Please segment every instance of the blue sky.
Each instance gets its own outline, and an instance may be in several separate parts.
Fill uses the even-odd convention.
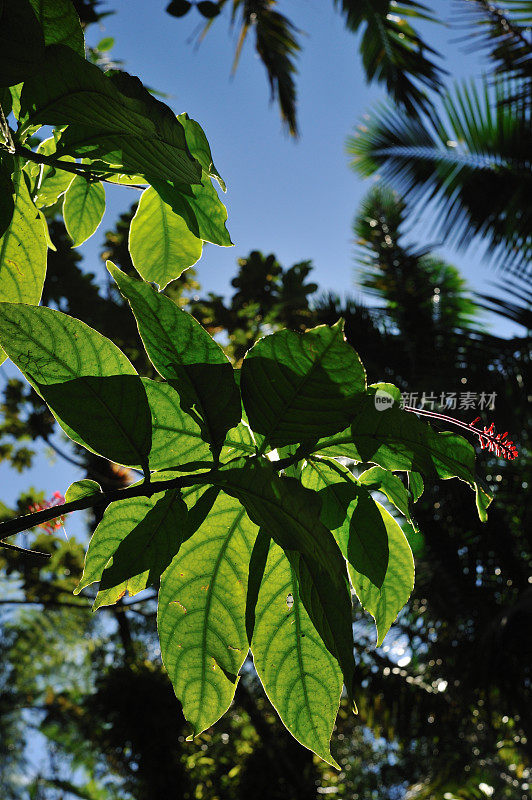
[[[227,292],[236,259],[254,249],[275,253],[284,266],[309,258],[315,263],[314,279],[325,289],[352,291],[354,284],[354,248],[351,226],[354,213],[371,183],[360,179],[349,167],[344,141],[371,106],[385,97],[377,86],[367,86],[358,55],[356,38],[345,30],[342,15],[334,12],[332,0],[284,0],[278,5],[302,30],[303,51],[299,60],[298,104],[301,138],[295,142],[282,128],[276,105],[271,105],[264,68],[253,50],[251,33],[234,79],[230,78],[235,38],[225,18],[219,18],[199,47],[194,45],[203,20],[195,8],[179,20],[164,13],[165,0],[109,0],[108,5],[118,13],[104,20],[100,30],[95,26],[89,29],[88,43],[95,43],[103,36],[115,36],[114,57],[123,59],[127,70],[140,76],[146,84],[168,94],[167,102],[178,112],[186,111],[203,125],[210,141],[216,165],[229,186],[225,200],[229,213],[228,227],[236,247],[225,249],[209,245],[197,267],[203,291]],[[480,75],[484,65],[481,59],[455,40],[465,32],[443,24],[423,24],[423,33],[444,54],[453,79]],[[460,255],[445,246],[438,249],[457,265],[474,289],[485,289],[485,281],[496,276],[481,260],[479,245]],[[109,213],[103,223],[110,227],[117,212],[132,201],[127,189],[108,190]],[[419,221],[412,219],[413,235],[421,246],[436,242],[429,213]],[[101,236],[97,233],[82,249],[87,255],[86,265],[97,272]],[[430,3],[444,24],[454,6],[446,0]]]
[[[203,292],[227,293],[237,259],[253,249],[274,252],[284,266],[310,258],[316,266],[312,277],[324,288],[341,294],[354,291],[354,247],[351,229],[352,217],[371,183],[362,181],[348,166],[344,142],[366,111],[385,95],[378,87],[366,85],[354,36],[345,31],[342,16],[334,12],[332,0],[284,0],[278,6],[304,31],[298,78],[300,139],[295,142],[282,128],[276,105],[269,105],[269,90],[262,64],[255,55],[250,36],[235,77],[230,79],[235,37],[230,38],[227,21],[219,18],[198,49],[193,45],[203,21],[195,8],[180,21],[163,12],[168,0],[108,0],[107,7],[118,12],[88,30],[88,44],[95,44],[105,36],[116,37],[112,56],[123,60],[125,69],[140,76],[145,84],[170,95],[166,101],[178,112],[186,111],[203,125],[212,146],[215,162],[229,187],[224,199],[229,211],[228,225],[235,248],[208,246],[196,267]],[[59,460],[52,466],[44,453],[39,456],[33,469],[18,477],[4,463],[0,468],[3,501],[10,502],[31,483],[49,494],[83,475]],[[443,25],[425,24],[422,32],[445,57],[454,78],[479,77],[484,65],[478,54],[466,53],[466,44],[454,41],[464,33]],[[112,227],[118,213],[126,209],[138,196],[131,190],[106,186],[108,207],[102,227],[81,249],[86,268],[102,276],[104,267],[100,259],[104,230]],[[472,288],[481,292],[497,274],[481,260],[479,244],[463,254],[442,246],[439,250],[460,269]],[[421,247],[435,242],[430,214],[412,222],[412,236]],[[444,22],[454,6],[445,0],[429,3]],[[498,321],[494,330],[504,335],[515,329]],[[0,375],[16,374],[10,364],[0,368]]]

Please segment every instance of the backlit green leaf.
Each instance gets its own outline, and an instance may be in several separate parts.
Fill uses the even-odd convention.
[[[146,465],[152,442],[151,414],[143,384],[126,356],[108,339],[78,320],[52,309],[21,304],[0,303],[0,342],[9,356],[49,406],[65,433],[77,443],[115,462],[130,466]]]
[[[409,490],[412,495],[413,503],[417,502],[423,493],[424,489],[424,484],[423,479],[419,473],[411,470],[408,474],[408,478]]]
[[[374,617],[377,628],[377,646],[381,645],[388,631],[394,622],[399,612],[408,600],[413,589],[415,571],[413,558],[410,546],[402,529],[390,514],[381,505],[376,503],[388,533],[389,553],[389,562],[384,581],[380,590],[365,576],[355,570],[353,566],[349,565],[349,573],[356,593],[363,607]]]
[[[301,601],[296,573],[280,547],[272,542],[269,552],[255,610],[255,622],[251,647],[256,670],[268,696],[288,730],[297,740],[331,765],[339,767],[330,752],[330,739],[338,710],[342,686],[342,673],[335,658],[326,649]]]
[[[333,533],[343,555],[358,571],[366,576],[378,589],[382,586],[388,565],[389,556],[387,532],[375,503],[367,489],[361,486],[346,468],[334,462],[312,459],[304,468],[301,479],[304,486],[318,493],[322,504],[320,518],[325,527]]]
[[[251,432],[248,426],[242,421],[235,427],[230,430],[227,435],[220,455],[220,459],[225,462],[243,455],[253,455],[256,451],[256,446]]]
[[[152,445],[149,457],[149,465],[152,470],[175,468],[194,462],[211,461],[211,453],[208,445],[202,438],[201,428],[191,415],[181,409],[179,395],[169,384],[158,381],[142,378],[152,416]]]
[[[312,459],[303,469],[302,483],[318,492],[322,501],[321,519],[324,525],[332,531],[344,556],[349,564],[349,571],[353,585],[363,607],[373,615],[376,621],[379,645],[412,591],[414,580],[414,568],[412,555],[406,538],[400,527],[386,510],[374,500],[364,486],[359,486],[356,480],[347,469],[333,462]]]
[[[128,300],[135,315],[143,342],[150,359],[158,371],[179,393],[183,410],[194,413],[196,419],[202,427],[204,440],[211,443],[215,451],[219,451],[228,430],[238,424],[241,418],[240,400],[231,365],[220,347],[192,316],[182,310],[166,296],[157,292],[147,283],[128,277],[109,261],[107,265],[122,294]]]
[[[73,246],[77,247],[93,235],[100,223],[105,210],[105,191],[103,185],[99,182],[91,182],[80,176],[75,176],[65,194],[63,204],[63,213],[66,229],[73,241]]]
[[[356,400],[365,387],[365,372],[357,354],[344,338],[342,322],[331,327],[320,326],[300,335],[285,329],[263,338],[246,354],[241,371],[241,387],[243,402],[252,430],[264,435],[272,447],[305,441],[329,432],[334,433],[342,430],[354,415],[357,408]]]
[[[182,218],[174,213],[169,205],[164,202],[154,189],[150,187],[142,193],[136,213],[131,223],[129,235],[129,250],[133,264],[144,280],[157,283],[162,289],[171,281],[179,277],[183,270],[197,262],[202,253],[203,242],[191,233]]]
[[[15,206],[11,221],[0,240],[0,301],[4,301],[37,304],[40,299],[46,271],[47,249],[45,223],[40,216],[31,199],[25,180],[23,171],[19,169],[15,174],[13,181],[15,194],[14,199]],[[0,346],[0,364],[7,358],[4,351]]]
[[[89,496],[103,492],[100,486],[96,481],[88,479],[82,479],[72,483],[67,490],[65,494],[65,502],[71,502]]]
[[[96,581],[101,581],[94,605],[94,609],[115,603],[127,593],[131,597],[151,585],[156,585],[161,575],[177,552],[181,543],[187,510],[185,504],[176,490],[171,489],[163,493],[159,493],[150,498],[144,497],[130,498],[109,504],[90,541],[86,556],[83,575],[74,594]]]
[[[178,115],[179,122],[183,125],[188,146],[192,154],[200,163],[203,170],[211,177],[215,178],[224,192],[226,191],[226,187],[225,183],[219,174],[214,165],[209,143],[205,134],[199,123],[192,119],[185,113]]]
[[[248,653],[248,644],[245,620],[249,560],[257,531],[239,501],[221,492],[208,516],[193,536],[183,543],[179,552],[163,575],[159,595],[158,626],[162,658],[186,718],[193,728],[192,736],[196,736],[215,722],[223,715],[231,703],[238,679],[237,675]]]
[[[69,48],[62,45],[46,46],[44,57],[39,66],[39,75],[25,82],[21,96],[21,112],[25,120],[25,127],[35,123],[70,126],[62,134],[58,147],[58,154],[86,155],[92,158],[102,158],[108,163],[123,167],[123,171],[165,180],[174,180],[183,184],[198,183],[201,175],[200,164],[189,154],[183,128],[169,107],[152,97],[137,79],[123,73],[108,77],[96,66],[81,58]],[[46,82],[41,79],[41,74],[46,74]]]
[[[201,185],[193,185],[186,187],[157,179],[150,181],[159,195],[172,209],[176,214],[182,217],[188,228],[197,238],[222,246],[232,246],[232,242],[226,226],[227,214],[227,209],[220,199],[207,173],[203,172],[201,178]]]
[[[388,499],[407,519],[410,519],[410,514],[408,506],[408,493],[400,478],[395,475],[391,472],[381,467],[376,466],[367,470],[357,477],[358,482],[371,490],[375,490],[380,491],[385,494]]]
[[[36,204],[39,208],[48,207],[55,204],[58,200],[66,191],[74,179],[74,174],[70,172],[52,167],[43,165],[31,164],[31,168],[38,182],[38,188],[36,185],[36,195],[35,200]],[[56,142],[54,136],[42,141],[37,148],[37,152],[47,156],[55,155],[56,149]],[[61,160],[67,161],[71,163],[74,162],[74,158],[70,156],[63,156]]]
[[[84,37],[80,22],[71,0],[29,0],[41,24],[44,35],[45,45],[62,44],[71,48],[82,57],[85,58],[85,48]]]
[[[245,507],[249,517],[280,545],[286,553],[298,577],[301,598],[312,621],[329,651],[335,656],[342,670],[347,691],[352,697],[354,668],[351,617],[351,600],[345,562],[333,536],[320,520],[321,503],[318,494],[302,487],[300,482],[292,478],[281,478],[266,461],[250,460],[221,468],[213,481],[240,500]]]

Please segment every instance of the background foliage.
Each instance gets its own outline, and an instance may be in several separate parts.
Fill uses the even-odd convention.
[[[239,261],[230,299],[201,294],[192,269],[167,285],[166,294],[218,336],[237,366],[257,336],[286,327],[298,331],[345,316],[347,339],[357,346],[371,382],[384,378],[406,389],[449,390],[465,373],[469,386],[480,389],[489,373],[491,389],[497,392],[497,415],[519,440],[522,458],[508,465],[488,456],[485,462],[496,497],[486,526],[481,526],[462,484],[427,487],[415,511],[422,534],[408,530],[418,569],[415,593],[390,634],[388,648],[375,649],[368,621],[356,616],[357,653],[356,678],[365,688],[357,719],[343,706],[337,722],[335,756],[343,769],[338,774],[298,745],[284,732],[252,672],[245,668],[229,717],[202,735],[201,746],[185,742],[185,724],[161,667],[155,634],[153,599],[138,604],[124,600],[92,617],[86,599],[71,596],[83,568],[83,547],[72,539],[35,532],[30,543],[54,555],[45,568],[6,551],[3,555],[6,607],[11,609],[2,631],[3,664],[0,729],[6,797],[146,798],[166,794],[187,797],[313,797],[319,789],[331,789],[340,797],[486,797],[485,785],[499,797],[526,797],[530,764],[530,651],[521,633],[530,623],[530,510],[526,492],[530,484],[529,409],[524,387],[531,384],[526,288],[517,288],[516,306],[498,309],[523,323],[523,336],[503,341],[484,332],[476,320],[477,303],[468,295],[457,271],[433,254],[404,244],[401,235],[405,205],[389,188],[371,191],[354,224],[363,268],[359,280],[380,299],[377,309],[323,292],[307,280],[312,267],[307,261],[284,269],[274,257],[254,252]],[[56,250],[50,252],[42,302],[69,313],[107,335],[124,350],[140,373],[153,378],[132,318],[116,288],[82,271],[53,204],[45,211]],[[52,417],[34,391],[13,379],[5,386],[2,456],[20,470],[31,465],[30,439],[60,448]],[[104,487],[122,486],[133,478],[128,471],[76,447],[66,453]],[[131,213],[106,235],[105,254],[128,274],[134,271],[126,246]],[[30,728],[47,756],[36,770],[24,741]],[[44,498],[33,490],[19,500],[19,511]],[[527,163],[522,178],[512,173],[526,205]],[[411,660],[401,667],[391,647],[395,641]],[[492,40],[499,42],[500,33],[484,24]],[[489,193],[474,191],[484,202]]]

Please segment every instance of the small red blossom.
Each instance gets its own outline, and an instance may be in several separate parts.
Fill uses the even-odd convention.
[[[60,492],[56,491],[50,500],[33,504],[29,507],[29,511],[33,513],[57,506],[61,505],[65,503],[65,498]],[[65,514],[56,518],[39,524],[35,527],[43,529],[47,534],[52,534],[64,525],[66,518]]]
[[[507,439],[508,432],[500,433],[497,435],[493,421],[488,428],[486,425],[482,431],[474,427],[481,417],[478,417],[468,425],[477,435],[480,443],[481,449],[487,449],[491,452],[494,452],[496,456],[504,458],[508,460],[512,460],[518,457],[518,451],[516,446],[511,440]]]
[[[482,418],[476,417],[472,422],[468,424],[447,415],[439,413],[405,405],[403,409],[407,411],[446,422],[473,432],[477,435],[481,448],[493,453],[497,456],[509,460],[513,460],[518,457],[518,452],[517,447],[511,440],[507,439],[508,431],[497,435],[493,421],[489,426],[484,426],[483,430],[475,427],[476,423]]]

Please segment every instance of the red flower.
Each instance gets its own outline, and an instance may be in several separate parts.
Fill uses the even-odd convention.
[[[516,446],[511,440],[507,439],[508,432],[496,434],[494,423],[492,422],[489,427],[485,426],[482,430],[473,426],[482,418],[478,417],[468,425],[461,421],[447,415],[404,405],[404,410],[452,424],[465,429],[473,431],[478,437],[481,449],[487,449],[492,452],[497,456],[508,460],[512,460],[518,457],[518,451]]]
[[[56,491],[52,496],[51,500],[33,504],[29,507],[29,511],[33,513],[64,504],[65,502],[65,498],[60,492]],[[35,527],[43,529],[47,534],[52,534],[64,525],[66,518],[65,514],[54,519],[39,524]]]

